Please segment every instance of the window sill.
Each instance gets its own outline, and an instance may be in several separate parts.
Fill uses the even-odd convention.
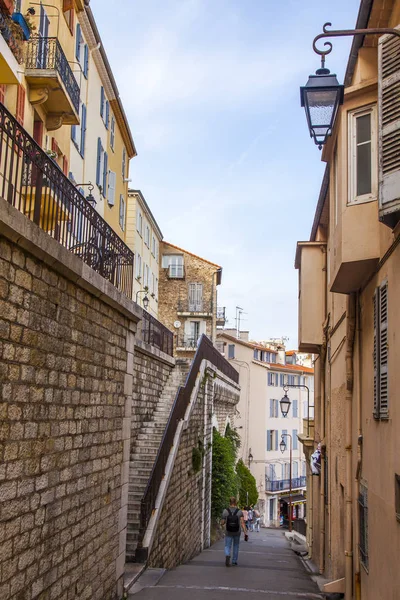
[[[354,200],[355,201],[349,202],[347,204],[348,207],[356,205],[368,203],[372,202],[377,201],[377,196],[375,195],[371,196],[363,196]]]

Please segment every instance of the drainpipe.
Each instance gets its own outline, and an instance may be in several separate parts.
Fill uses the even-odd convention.
[[[320,413],[321,417],[321,464],[320,487],[320,505],[319,509],[320,517],[320,542],[319,565],[319,572],[324,574],[325,566],[325,499],[324,494],[325,470],[324,449],[322,446],[326,447],[325,433],[325,377],[326,355],[326,344],[324,344],[321,350],[320,361],[321,359],[320,388],[320,403],[321,409]]]
[[[345,418],[346,422],[345,435],[346,467],[345,527],[345,600],[352,600],[353,584],[353,566],[352,537],[353,528],[352,523],[353,484],[352,471],[352,416],[354,369],[354,352],[356,300],[355,294],[351,294],[348,299],[347,304],[346,357],[346,383]]]
[[[361,308],[360,295],[357,293],[356,347],[357,367],[357,378],[358,382],[356,390],[356,404],[357,416],[356,414],[358,436],[357,453],[357,464],[356,477],[354,483],[354,500],[356,504],[359,494],[359,485],[361,476],[362,462],[362,443],[363,439],[362,428],[362,411],[361,398],[362,370],[361,321]],[[355,534],[354,544],[355,552],[354,562],[355,574],[355,594],[356,600],[361,600],[360,556],[358,550],[360,542],[359,514],[358,510],[354,510]]]

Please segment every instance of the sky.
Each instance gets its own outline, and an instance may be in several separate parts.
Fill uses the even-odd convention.
[[[120,93],[138,153],[130,167],[131,187],[142,191],[167,241],[223,266],[222,284],[219,289],[218,306],[227,306],[228,326],[235,327],[235,306],[243,308],[242,329],[250,330],[251,339],[261,340],[284,336],[289,338],[288,346],[295,348],[297,344],[298,273],[294,268],[296,241],[309,239],[324,168],[319,150],[310,139],[303,110],[300,106],[299,88],[319,66],[319,57],[312,51],[312,41],[328,20],[336,30],[354,28],[360,0],[189,0],[113,0],[111,12],[109,0],[91,0],[91,5]],[[351,38],[335,38],[326,66],[343,82],[351,43]]]

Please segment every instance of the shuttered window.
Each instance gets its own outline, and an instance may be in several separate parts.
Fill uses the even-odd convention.
[[[378,51],[378,85],[379,151],[379,201],[380,219],[390,227],[394,227],[400,218],[400,39],[392,35],[386,35],[379,38]]]
[[[96,183],[100,188],[102,184],[102,174],[103,156],[103,152],[104,152],[101,141],[101,138],[98,138],[97,156],[96,173]]]
[[[84,47],[84,60],[83,73],[86,79],[88,77],[89,63],[89,49],[87,44],[85,44]]]
[[[81,131],[80,146],[79,150],[82,157],[84,157],[85,153],[85,149],[86,129],[86,120],[87,110],[85,104],[82,104],[81,113]]]
[[[105,94],[103,86],[102,85],[100,92],[100,114],[103,120],[104,120],[105,108]]]
[[[388,400],[388,287],[387,280],[375,289],[374,300],[374,347],[373,351],[374,373],[374,417],[377,419],[387,419],[389,411]]]
[[[114,151],[115,141],[115,119],[113,115],[111,118],[110,138],[110,146],[113,151]]]
[[[203,283],[189,283],[188,294],[189,311],[194,311],[201,312],[203,309]]]
[[[23,86],[19,85],[17,91],[16,117],[16,119],[22,126],[24,122],[25,102],[25,90]]]
[[[120,197],[119,214],[119,223],[123,231],[125,228],[125,202],[124,197],[121,193]],[[149,269],[147,266],[147,283],[145,283],[145,285],[149,286]]]
[[[106,152],[104,152],[103,172],[102,193],[103,197],[106,197],[107,189],[108,169],[108,156]]]
[[[109,171],[108,186],[108,193],[107,197],[108,203],[110,206],[114,206],[115,202],[115,197],[116,177],[116,173],[112,171]]]

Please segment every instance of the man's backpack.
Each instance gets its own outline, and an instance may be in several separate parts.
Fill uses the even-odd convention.
[[[237,512],[238,514],[239,509],[237,508],[232,512],[230,508],[228,508],[228,516],[226,520],[226,531],[232,533],[238,533],[240,530],[240,523],[239,518]]]

